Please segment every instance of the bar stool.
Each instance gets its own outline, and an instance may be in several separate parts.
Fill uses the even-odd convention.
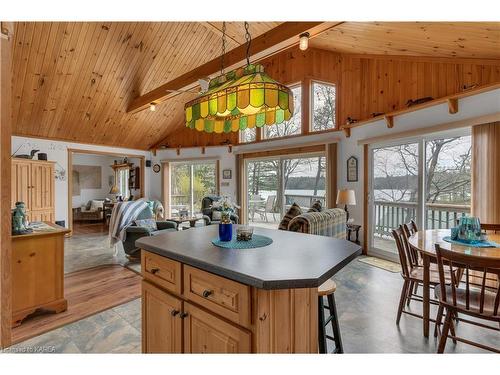
[[[320,354],[324,354],[328,353],[327,348],[327,339],[335,341],[335,349],[333,353],[343,353],[343,349],[336,306],[335,304],[334,293],[336,290],[336,283],[332,280],[328,280],[318,288],[318,329],[319,351]],[[326,334],[326,328],[329,323],[332,323],[333,337]],[[325,309],[329,311],[330,315],[325,320],[324,311]],[[323,300],[324,295],[327,297],[328,305],[325,307]]]

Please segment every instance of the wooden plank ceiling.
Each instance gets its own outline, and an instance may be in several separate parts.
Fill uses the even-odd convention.
[[[21,135],[143,149],[147,149],[170,132],[170,127],[182,127],[183,105],[195,94],[182,94],[158,107],[155,112],[145,111],[131,115],[126,113],[126,108],[131,99],[160,85],[220,55],[221,51],[221,35],[218,24],[187,22],[144,23],[140,22],[101,22],[93,23],[63,22],[33,23],[17,23],[15,33],[13,99],[14,134]],[[231,49],[244,40],[239,34],[241,27],[234,23],[228,23],[227,30],[229,35],[227,49]],[[255,36],[272,28],[279,23],[250,23],[250,32]]]
[[[221,22],[166,22],[162,23],[126,22],[46,22],[16,23],[13,69],[13,134],[141,149],[146,149],[183,127],[183,105],[196,94],[183,93],[157,106],[155,113],[147,110],[134,114],[127,114],[126,109],[131,100],[221,55]],[[311,40],[312,47],[345,53],[500,59],[500,23],[368,23],[346,22]],[[245,42],[243,23],[227,23],[227,51]],[[249,27],[253,38],[277,26],[279,22],[252,22]]]
[[[311,41],[310,46],[342,53],[357,54],[400,55],[441,57],[450,58],[456,57],[463,58],[483,58],[500,59],[500,23],[474,22],[346,22],[329,30]]]

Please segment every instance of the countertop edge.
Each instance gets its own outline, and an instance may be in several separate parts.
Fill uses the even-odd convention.
[[[189,257],[164,249],[158,249],[156,247],[140,244],[140,239],[136,241],[136,246],[142,249],[156,254],[188,265],[219,276],[224,277],[237,282],[264,290],[292,289],[307,288],[314,288],[319,286],[332,277],[349,263],[362,253],[361,245],[358,250],[349,256],[318,278],[314,279],[286,280],[268,281],[254,278],[245,274],[233,271],[226,268],[221,268],[194,258]]]

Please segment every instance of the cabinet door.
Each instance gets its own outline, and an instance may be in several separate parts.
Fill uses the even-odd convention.
[[[31,183],[30,162],[25,162],[13,161],[12,166],[12,178],[11,182],[12,186],[12,208],[16,207],[15,206],[15,202],[20,201],[24,202],[28,211],[30,208],[31,202],[30,197]]]
[[[43,164],[33,163],[31,167],[31,210],[50,209],[54,207],[53,199],[54,183],[54,167],[50,164]]]
[[[185,301],[184,306],[184,315],[187,313],[184,319],[184,353],[250,353],[251,349],[251,336],[250,332],[226,322],[215,315],[200,309]]]
[[[143,280],[142,285],[142,351],[145,353],[182,353],[182,320],[179,316],[182,309],[182,301],[165,292]]]

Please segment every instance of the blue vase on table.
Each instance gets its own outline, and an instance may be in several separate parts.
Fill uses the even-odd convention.
[[[219,226],[219,235],[220,241],[227,242],[231,241],[232,237],[232,223],[220,223]]]

